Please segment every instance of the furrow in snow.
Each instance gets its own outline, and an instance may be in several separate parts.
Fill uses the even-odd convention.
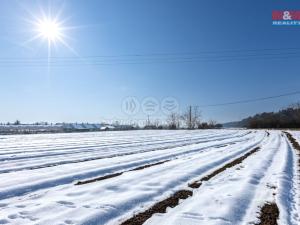
[[[214,152],[210,149],[217,145],[227,143],[223,141],[222,143],[207,144],[204,146],[200,146],[194,145],[184,149],[180,148],[171,149],[164,154],[156,152],[157,156],[149,152],[138,155],[138,158],[132,158],[132,156],[119,160],[120,158],[106,160],[106,168],[103,163],[99,162],[94,165],[97,169],[83,169],[82,165],[79,167],[71,167],[66,165],[58,167],[57,170],[48,170],[47,168],[43,169],[45,171],[36,171],[37,177],[35,180],[33,174],[34,171],[20,171],[13,174],[16,180],[10,180],[11,174],[4,174],[0,175],[0,178],[7,180],[7,183],[0,185],[0,199],[4,199],[9,197],[18,196],[37,190],[48,188],[60,185],[68,184],[80,179],[86,179],[90,177],[94,177],[100,174],[108,175],[114,173],[119,173],[127,169],[131,169],[148,164],[152,162],[157,162],[177,158],[181,156],[188,157],[189,155],[205,153],[210,150],[212,155],[224,150],[221,149]],[[241,147],[255,144],[255,139],[244,143]],[[51,180],[51,174],[53,174],[53,178]],[[90,163],[86,166],[90,167]],[[71,171],[79,171],[75,173]],[[40,178],[45,177],[44,180]],[[102,164],[101,168],[98,167]]]
[[[199,154],[192,154],[187,157],[180,158],[169,162],[142,170],[129,172],[117,177],[111,179],[84,185],[77,186],[71,185],[64,185],[38,190],[32,189],[28,194],[17,197],[11,197],[1,201],[2,206],[0,214],[13,224],[31,224],[33,219],[35,224],[51,225],[64,222],[68,218],[72,223],[79,224],[115,224],[122,219],[127,218],[134,213],[150,206],[162,199],[171,195],[191,182],[197,177],[204,175],[229,162],[243,155],[260,144],[265,136],[265,132],[258,132],[253,136],[253,140],[237,145],[224,147],[217,150],[212,148]],[[109,163],[113,159],[109,159]]]
[[[156,214],[144,224],[150,225],[158,224],[162,225],[181,224],[197,225],[200,224],[210,225],[231,224],[250,224],[257,222],[256,217],[260,206],[262,206],[266,200],[272,199],[274,192],[268,185],[273,185],[275,180],[276,185],[278,180],[273,174],[276,167],[276,163],[281,160],[285,150],[282,144],[281,135],[272,133],[269,138],[262,143],[261,150],[244,160],[241,165],[230,168],[208,181],[202,183],[201,187],[195,191],[193,197],[186,200],[173,209],[169,209],[166,214]]]
[[[170,207],[172,208],[177,206],[179,203],[179,201],[187,198],[193,195],[193,192],[188,190],[180,190],[176,192],[172,195],[172,196],[157,203],[145,211],[133,216],[120,224],[123,225],[141,225],[145,223],[150,217],[156,213],[166,213],[167,208]],[[193,183],[188,185],[191,189],[196,189],[200,187],[202,182],[207,181],[208,181],[212,178],[223,172],[227,169],[235,166],[239,164],[251,155],[255,153],[260,149],[258,147],[248,152],[242,156],[228,163],[202,178],[198,181],[193,182]]]
[[[67,161],[65,156],[57,157],[53,159],[49,158],[45,155],[40,161],[34,161],[30,160],[20,161],[19,165],[18,167],[18,162],[6,162],[2,163],[5,169],[0,169],[0,173],[6,173],[25,170],[33,170],[50,167],[53,167],[61,165],[78,163],[85,162],[93,161],[101,159],[113,158],[118,157],[131,155],[149,152],[167,150],[171,148],[189,146],[189,145],[198,144],[216,141],[220,141],[229,139],[238,138],[250,134],[248,133],[233,137],[225,137],[213,138],[208,140],[194,141],[187,141],[180,144],[160,146],[154,147],[156,146],[149,145],[144,148],[142,148],[135,146],[119,151],[116,147],[112,152],[110,147],[107,151],[100,151],[93,154],[86,150],[82,150],[81,153],[75,154],[73,158],[69,156]],[[87,154],[90,157],[86,157]],[[30,164],[30,166],[27,165]]]

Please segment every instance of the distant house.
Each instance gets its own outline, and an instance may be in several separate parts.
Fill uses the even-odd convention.
[[[63,132],[63,131],[62,127],[58,125],[54,125],[38,124],[39,125],[33,124],[21,124],[17,125],[0,125],[0,134],[26,134],[45,133],[54,133]]]
[[[67,132],[74,132],[78,131],[79,132],[96,131],[100,131],[101,129],[101,125],[99,124],[80,123],[66,123],[62,125],[63,129]]]
[[[13,125],[15,124],[9,125],[0,125],[0,134],[25,134],[46,133],[50,133],[73,132],[87,132],[100,131],[123,130],[129,130],[134,129],[134,127],[130,125],[117,125],[103,124],[81,123],[58,123],[54,125],[50,125],[46,123],[37,123],[35,124],[25,124]]]
[[[103,131],[115,130],[115,127],[111,125],[106,124],[102,124],[100,130]]]

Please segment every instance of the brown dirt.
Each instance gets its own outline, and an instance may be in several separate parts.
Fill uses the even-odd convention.
[[[81,185],[95,182],[100,181],[111,178],[122,175],[124,173],[122,172],[119,173],[111,174],[105,176],[99,177],[92,179],[89,180],[79,181],[76,183],[74,184],[77,185]]]
[[[39,169],[53,167],[68,164],[74,164],[84,162],[92,161],[96,160],[113,158],[123,156],[132,155],[140,153],[149,152],[159,151],[168,149],[171,147],[160,147],[162,148],[158,148],[150,150],[145,150],[137,152],[130,152],[117,154],[109,156],[103,156],[91,158],[76,160],[69,161],[65,162],[54,163],[49,165],[44,165],[34,166],[27,168],[24,169],[22,168],[14,170],[15,172],[17,171],[30,170],[34,170]],[[182,144],[173,147],[182,147],[186,146],[191,145],[191,143],[186,143]],[[200,141],[194,142],[193,144],[199,144],[205,142],[202,140]],[[247,135],[251,133],[251,131],[239,136],[240,137],[246,136]],[[4,173],[9,173],[7,172],[1,172]]]
[[[215,146],[215,148],[219,148],[226,147],[228,145],[226,144],[223,145]]]
[[[278,225],[277,220],[279,217],[279,212],[280,214],[278,207],[275,202],[273,203],[266,203],[261,209],[260,215],[259,217],[260,221],[261,222],[256,225]],[[283,132],[291,143],[293,147],[296,151],[297,156],[299,157],[298,164],[300,168],[300,156],[299,158],[300,150],[300,146],[299,144],[293,136],[288,132]],[[269,188],[276,189],[276,187],[274,186],[268,186]]]
[[[300,173],[300,146],[296,139],[289,133],[288,132],[284,132],[289,140],[292,144],[293,147],[296,151],[296,153],[298,157],[298,170]]]
[[[293,147],[296,151],[296,153],[298,157],[298,171],[300,174],[300,145],[296,139],[288,132],[284,132],[289,140],[292,144]],[[300,180],[300,176],[298,176],[299,181]],[[300,183],[297,184],[300,185]]]
[[[173,208],[177,206],[179,204],[179,200],[181,199],[185,199],[193,195],[193,192],[189,190],[181,190],[179,191],[178,191],[170,197],[157,203],[145,211],[135,215],[129,219],[120,224],[123,225],[141,225],[153,215],[153,214],[158,213],[165,213],[167,208],[169,207]],[[188,185],[189,188],[196,189],[200,187],[202,183],[202,181],[206,181],[210,179],[220,173],[224,171],[228,168],[232,167],[240,163],[245,159],[256,152],[261,148],[257,147],[244,155],[223,166],[222,168],[218,169],[210,174],[204,177],[198,181],[196,181]]]
[[[226,164],[222,167],[214,171],[210,174],[202,178],[198,181],[196,181],[190,184],[189,185],[190,188],[199,188],[201,185],[203,181],[207,181],[215,176],[229,168],[233,167],[239,164],[248,157],[256,152],[261,148],[257,147],[256,148],[252,150],[244,155]]]
[[[135,168],[131,170],[128,171],[135,171],[140,170],[154,166],[163,164],[172,160],[166,160],[161,162],[150,164],[149,164],[139,167]]]
[[[284,132],[289,140],[292,144],[294,148],[298,151],[300,151],[300,146],[298,142],[296,140],[290,133],[286,132]]]
[[[158,165],[160,165],[169,161],[171,160],[166,160],[157,163],[149,164],[132,169],[127,171],[111,174],[95,178],[87,180],[82,181],[78,181],[75,185],[80,185],[87,184],[108,179],[119,176],[126,172],[141,170],[147,168],[152,167]]]
[[[174,207],[178,205],[180,199],[186,199],[194,194],[193,193],[193,192],[189,190],[180,190],[170,197],[162,201],[157,203],[147,210],[143,212],[136,215],[122,223],[121,225],[140,225],[150,218],[153,214],[158,213],[166,213],[166,209],[169,207]]]
[[[277,205],[275,204],[277,203],[266,203],[261,209],[260,216],[259,215],[260,223],[256,224],[258,225],[278,225],[277,220],[279,217],[279,210]]]

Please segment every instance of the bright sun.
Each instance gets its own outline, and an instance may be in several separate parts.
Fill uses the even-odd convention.
[[[77,55],[76,51],[69,45],[68,41],[72,40],[69,35],[71,31],[77,28],[73,26],[65,26],[68,19],[64,19],[60,18],[62,13],[62,9],[57,9],[55,14],[51,14],[52,10],[48,9],[48,14],[42,8],[39,17],[31,13],[32,19],[26,19],[32,26],[32,30],[33,34],[32,38],[26,41],[25,44],[32,42],[38,39],[42,40],[42,42],[46,42],[48,50],[48,59],[49,61],[52,54],[52,49],[57,50],[59,49],[60,44],[69,49],[73,53]]]
[[[48,40],[48,42],[54,42],[61,39],[62,38],[62,34],[61,32],[62,28],[60,26],[56,21],[52,21],[47,19],[46,19],[39,21],[37,24],[37,30],[40,36]]]

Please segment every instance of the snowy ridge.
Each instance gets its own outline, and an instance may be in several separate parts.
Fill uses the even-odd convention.
[[[0,169],[0,224],[38,224],[42,225],[83,224],[91,225],[100,224],[117,225],[131,216],[148,208],[179,190],[188,188],[188,184],[206,175],[257,147],[261,149],[247,158],[241,164],[228,169],[202,184],[199,189],[194,190],[194,195],[164,214],[155,214],[145,224],[185,225],[238,224],[250,224],[256,222],[260,207],[266,202],[276,201],[280,210],[279,224],[299,224],[298,203],[299,190],[295,176],[297,175],[296,154],[286,138],[280,131],[270,131],[270,136],[264,131],[230,130],[188,131],[139,131],[72,134],[31,135],[25,136],[7,136],[0,140],[0,160],[3,165]],[[125,172],[119,176],[83,185],[74,185],[78,181],[111,174]],[[142,166],[159,162],[169,160],[165,163],[134,171],[129,170]]]

